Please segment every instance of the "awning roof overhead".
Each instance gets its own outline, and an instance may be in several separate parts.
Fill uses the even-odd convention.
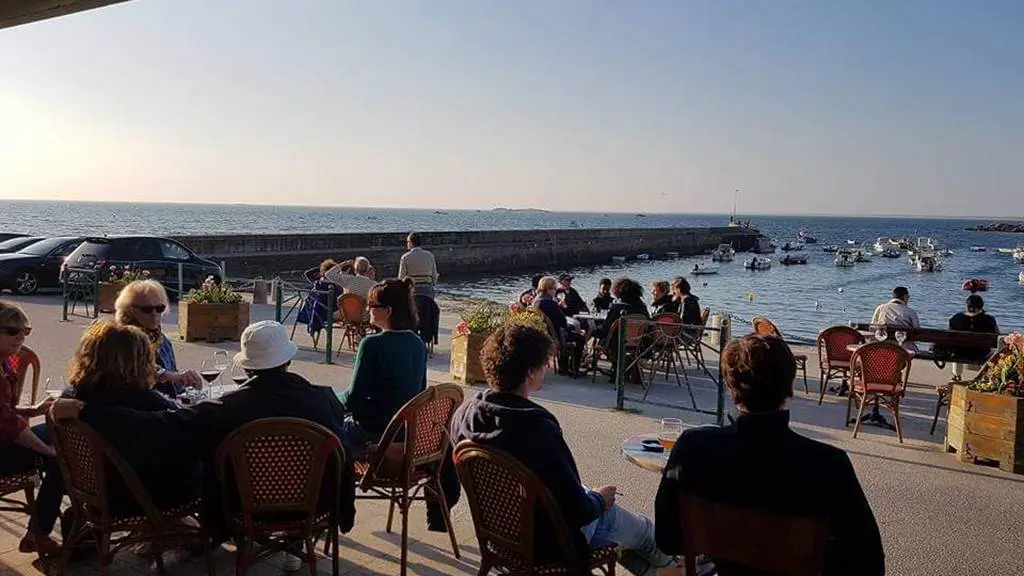
[[[128,0],[0,0],[0,29],[66,15],[82,11],[127,1]]]

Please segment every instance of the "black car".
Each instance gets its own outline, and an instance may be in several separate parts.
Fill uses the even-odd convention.
[[[85,239],[81,237],[56,237],[38,241],[14,253],[0,254],[0,290],[8,289],[16,293],[25,295],[34,293],[41,288],[54,288],[59,286],[59,277],[64,259]]]
[[[16,233],[12,233],[0,232],[0,242],[6,241],[6,240],[28,236],[28,234]]]
[[[35,236],[26,236],[11,238],[0,242],[0,254],[16,252],[32,244],[45,239],[45,237]]]
[[[66,258],[65,266],[71,268],[86,268],[98,271],[101,282],[111,275],[111,266],[122,269],[126,266],[149,272],[151,278],[162,283],[172,298],[177,296],[179,263],[182,271],[182,287],[184,291],[200,286],[207,276],[213,276],[218,283],[222,280],[222,272],[219,266],[210,260],[201,258],[179,242],[171,239],[147,236],[89,237]]]

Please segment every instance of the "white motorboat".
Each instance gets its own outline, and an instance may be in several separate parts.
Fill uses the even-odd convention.
[[[637,254],[636,257],[637,260],[646,261],[650,259],[650,255],[646,253],[640,253],[642,254]]]
[[[1015,248],[1012,254],[1013,260],[1017,263],[1024,264],[1024,248]]]
[[[807,256],[802,254],[787,254],[780,259],[779,258],[779,263],[786,266],[791,265],[806,265],[808,260]]]
[[[920,255],[917,259],[916,266],[917,272],[937,272],[942,270],[941,261],[940,263],[934,255]]]
[[[839,249],[839,247],[835,245],[826,245],[822,247],[822,251],[826,253],[837,253]]]
[[[799,242],[786,242],[780,249],[785,252],[796,251],[802,251],[804,248],[804,244]]]
[[[691,274],[696,275],[707,275],[716,274],[719,272],[718,267],[708,263],[704,262],[695,263],[691,271]]]
[[[759,254],[770,254],[775,252],[776,248],[775,244],[768,238],[762,236],[757,239],[757,244],[751,250],[752,253]]]
[[[858,250],[854,251],[853,257],[855,262],[860,263],[867,263],[872,262],[871,254],[863,250]]]
[[[901,249],[906,242],[902,240],[894,237],[878,237],[873,246],[875,252],[880,253],[884,252],[887,248]]]
[[[814,244],[818,243],[818,239],[808,234],[806,230],[803,229],[798,232],[797,238],[799,242],[807,244]]]
[[[771,267],[771,259],[765,258],[759,258],[755,255],[754,257],[744,262],[744,268],[750,270],[769,270]]]
[[[834,262],[835,266],[846,268],[853,267],[855,264],[855,257],[853,251],[842,249],[837,252]]]
[[[899,258],[902,252],[898,249],[893,247],[887,247],[879,254],[884,258]]]
[[[711,258],[713,262],[729,262],[733,261],[735,251],[731,244],[719,244],[717,248],[711,252]]]
[[[857,243],[856,241],[852,239],[849,239],[846,241],[847,245],[856,245]]]
[[[984,246],[971,246],[970,249],[973,252],[986,252],[987,248]]]

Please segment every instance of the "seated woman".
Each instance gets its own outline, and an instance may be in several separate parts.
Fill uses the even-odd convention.
[[[825,552],[823,576],[847,575],[879,576],[885,573],[884,553],[877,523],[848,456],[840,449],[798,434],[789,428],[788,401],[792,396],[797,367],[790,349],[779,337],[750,335],[728,343],[721,358],[724,381],[741,415],[728,427],[694,427],[682,433],[672,450],[657,493],[655,508],[655,529],[657,545],[666,553],[681,554],[680,520],[678,498],[682,491],[716,502],[785,515],[827,518],[831,530]],[[746,567],[716,562],[719,576],[747,575],[755,573]],[[794,490],[795,484],[805,488]]]
[[[315,285],[319,281],[323,280],[327,271],[337,265],[336,261],[330,258],[327,258],[321,262],[319,266],[309,269],[304,272],[304,277],[311,285]]]
[[[17,356],[31,330],[27,317],[20,308],[0,301],[0,475],[7,475],[34,470],[38,458],[43,458],[44,483],[53,475],[57,491],[46,498],[56,503],[57,511],[48,517],[37,512],[30,521],[28,532],[19,544],[19,550],[24,553],[38,552],[42,554],[55,553],[60,546],[49,537],[57,518],[62,494],[61,477],[53,448],[49,445],[49,435],[45,422],[29,427],[29,418],[45,414],[53,400],[48,398],[34,406],[19,406],[20,387],[16,376]],[[45,495],[41,490],[37,500],[42,501]]]
[[[701,312],[699,302],[699,298],[691,293],[691,288],[689,283],[684,277],[677,277],[672,280],[671,287],[672,296],[678,309],[676,313],[680,315],[685,325],[701,325]]]
[[[578,371],[586,341],[586,336],[569,324],[567,317],[556,299],[556,295],[558,288],[558,282],[554,277],[546,276],[539,280],[536,291],[536,295],[532,302],[531,306],[539,310],[550,320],[555,332],[561,343],[573,343],[571,365],[567,371],[573,375]]]
[[[653,300],[651,306],[652,315],[665,313],[680,314],[680,302],[675,300],[670,292],[670,287],[669,282],[663,280],[659,280],[652,283],[651,288],[651,292]]]
[[[629,278],[619,278],[613,283],[611,291],[616,300],[612,304],[601,328],[597,332],[598,336],[607,341],[608,332],[616,321],[623,316],[637,314],[649,319],[650,315],[647,307],[642,299],[643,291],[641,285]]]
[[[115,303],[115,318],[118,324],[128,326],[138,326],[148,336],[156,351],[157,381],[155,389],[174,399],[188,387],[201,387],[203,383],[201,376],[194,370],[178,371],[171,341],[162,333],[161,318],[169,305],[168,297],[163,286],[155,280],[140,280],[129,283],[120,291]]]

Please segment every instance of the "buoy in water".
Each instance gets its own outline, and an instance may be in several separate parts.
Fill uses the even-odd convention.
[[[839,289],[838,287],[838,293],[842,293],[844,292],[844,288],[840,287]]]
[[[747,297],[748,302],[754,302],[756,298],[756,294],[754,293],[749,293],[748,292]]]

